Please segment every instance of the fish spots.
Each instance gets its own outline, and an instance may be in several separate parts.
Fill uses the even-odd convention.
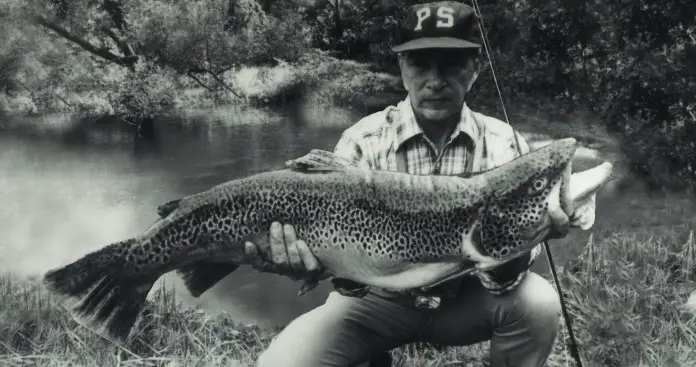
[[[170,222],[150,240],[135,246],[125,257],[128,262],[144,266],[149,262],[164,263],[181,258],[202,246],[214,254],[225,242],[242,245],[245,239],[261,234],[267,234],[273,221],[292,224],[300,237],[320,257],[328,251],[342,251],[365,256],[357,260],[369,259],[375,263],[401,261],[417,262],[461,256],[461,234],[471,235],[473,222],[480,221],[482,245],[491,256],[498,257],[511,256],[523,243],[521,233],[538,222],[544,214],[545,206],[543,194],[552,183],[541,184],[541,179],[520,186],[520,190],[490,203],[487,210],[479,211],[482,207],[478,193],[461,192],[462,197],[472,197],[470,201],[458,207],[452,204],[452,190],[439,190],[427,195],[415,195],[397,184],[392,192],[375,186],[376,178],[361,181],[336,173],[306,176],[298,181],[299,173],[277,174],[254,176],[227,184],[208,196],[200,196],[200,203],[188,203],[169,217]],[[410,184],[420,187],[435,187],[429,179],[413,178]],[[343,182],[347,179],[355,180],[350,187]],[[528,195],[529,190],[540,190],[536,195]]]
[[[495,199],[487,207],[481,221],[481,232],[482,248],[486,255],[501,259],[512,256],[523,250],[529,250],[537,244],[528,243],[522,235],[538,228],[548,209],[547,199],[553,187],[560,179],[558,175],[560,167],[553,167],[536,174],[500,199]]]

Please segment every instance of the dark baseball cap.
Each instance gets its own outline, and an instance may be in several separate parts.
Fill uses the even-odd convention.
[[[398,34],[398,44],[392,47],[393,51],[398,53],[405,51],[434,48],[481,48],[481,36],[478,24],[478,18],[473,8],[469,5],[454,1],[441,1],[414,5],[410,6]]]

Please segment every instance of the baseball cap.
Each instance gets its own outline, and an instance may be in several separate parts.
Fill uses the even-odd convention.
[[[398,39],[400,43],[392,47],[393,51],[398,53],[405,51],[434,48],[481,48],[481,35],[478,26],[478,18],[473,8],[469,5],[454,1],[442,1],[413,5],[409,7],[405,18],[398,33]]]

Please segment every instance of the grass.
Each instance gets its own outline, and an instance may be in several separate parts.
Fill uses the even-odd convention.
[[[585,366],[696,366],[696,316],[685,311],[682,306],[696,286],[696,247],[689,221],[696,213],[682,198],[652,198],[627,195],[616,198],[613,206],[599,204],[597,222],[587,243],[575,241],[576,248],[569,251],[552,242],[555,254],[580,253],[565,261],[559,272]],[[0,278],[0,359],[3,365],[39,365],[54,366],[83,365],[156,366],[251,365],[280,327],[265,331],[253,325],[241,325],[228,315],[209,317],[202,311],[181,306],[172,291],[162,288],[151,295],[136,341],[129,350],[118,349],[76,324],[37,282],[7,275]],[[468,347],[438,347],[416,344],[394,349],[395,366],[486,365],[487,343]],[[550,367],[574,365],[565,347],[568,335],[564,328],[559,336],[549,363]]]
[[[651,196],[632,178],[626,185],[614,186],[598,198],[597,219],[590,236],[576,234],[566,240],[550,242],[556,263],[562,264],[559,274],[573,323],[575,334],[585,366],[696,366],[696,317],[682,307],[691,293],[696,290],[696,247],[693,236],[696,208],[692,199],[679,196]],[[0,365],[13,365],[197,366],[212,365],[251,366],[281,326],[268,330],[252,325],[242,325],[229,315],[209,316],[201,310],[183,307],[171,289],[163,288],[152,294],[135,342],[129,350],[121,350],[76,324],[36,280],[23,279],[8,274],[0,277]],[[562,122],[547,118],[540,125],[536,112],[516,112],[511,116],[513,125],[522,131],[536,133],[527,135],[529,141],[571,136],[607,154],[602,159],[618,160],[610,148],[614,145],[604,132],[591,129],[585,119],[576,116]],[[436,366],[463,365],[486,366],[487,343],[466,347],[439,347],[417,344],[400,347],[392,352],[396,366]],[[563,327],[548,363],[550,367],[573,366],[567,347],[568,333]],[[547,270],[541,273],[549,278]]]

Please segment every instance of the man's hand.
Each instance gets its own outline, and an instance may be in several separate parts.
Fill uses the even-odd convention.
[[[593,225],[595,220],[596,198],[597,192],[600,188],[610,177],[613,166],[607,162],[592,169],[571,174],[570,166],[563,174],[562,185],[558,185],[553,190],[549,204],[549,217],[552,226],[548,238],[564,238],[571,227],[587,230]],[[572,175],[575,183],[573,194],[570,183]]]
[[[570,225],[570,217],[574,212],[573,203],[570,191],[571,166],[569,164],[562,174],[562,179],[551,191],[548,210],[551,228],[547,238],[563,238],[569,233]]]
[[[253,243],[249,241],[245,243],[246,260],[257,270],[285,275],[294,280],[307,279],[316,277],[325,270],[324,269],[310,250],[304,240],[297,238],[297,234],[292,226],[288,224],[282,225],[277,222],[272,222],[270,230],[270,239],[269,243]],[[270,261],[259,254],[270,254]]]

